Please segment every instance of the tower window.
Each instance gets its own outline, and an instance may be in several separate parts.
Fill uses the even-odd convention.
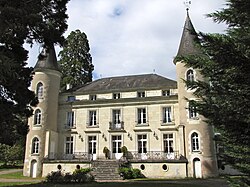
[[[34,125],[41,125],[41,122],[42,114],[40,109],[36,109],[35,111],[34,118]]]
[[[190,104],[189,102],[189,109],[188,107],[189,117],[191,119],[196,119],[198,116],[197,107],[196,106],[192,106],[191,102]]]
[[[34,139],[33,137],[32,144],[32,154],[38,154],[39,152],[39,143],[40,145],[39,140],[36,136]]]
[[[43,97],[43,85],[40,81],[37,85],[36,92],[38,99],[42,99]]]
[[[195,152],[200,150],[199,141],[199,136],[195,131],[193,134],[192,132],[191,139],[191,144],[192,152]]]
[[[191,82],[194,81],[194,71],[191,69],[189,69],[186,74],[186,80]]]

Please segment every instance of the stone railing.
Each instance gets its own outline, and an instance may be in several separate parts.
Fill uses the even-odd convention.
[[[48,160],[84,160],[88,161],[92,160],[93,157],[92,154],[90,154],[86,152],[74,152],[73,154],[57,153],[51,152],[43,159]]]
[[[147,153],[141,153],[134,151],[129,151],[126,156],[128,160],[179,160],[181,158],[179,154],[179,151],[175,151],[168,153],[166,153],[162,151],[147,151]]]

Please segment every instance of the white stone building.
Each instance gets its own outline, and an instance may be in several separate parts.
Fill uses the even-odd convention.
[[[72,88],[60,93],[60,80],[61,74],[58,68],[54,47],[46,50],[37,63],[34,69],[35,74],[32,83],[31,89],[35,91],[40,102],[34,109],[34,114],[28,121],[30,130],[27,136],[26,151],[24,166],[24,176],[45,176],[52,171],[58,170],[58,165],[66,172],[72,172],[76,167],[91,167],[95,161],[106,159],[103,151],[104,147],[108,147],[110,160],[120,160],[122,156],[121,147],[126,146],[128,150],[128,160],[132,168],[139,168],[146,177],[167,178],[179,178],[192,177],[203,178],[217,176],[218,172],[213,136],[213,129],[204,122],[202,116],[197,113],[195,108],[190,108],[187,99],[197,99],[192,95],[193,91],[186,88],[184,79],[194,80],[202,78],[197,70],[185,67],[183,63],[175,60],[177,75],[177,82],[155,74],[103,78],[77,88]],[[194,31],[189,15],[187,16],[177,56],[196,53],[193,43],[194,36],[190,33]]]

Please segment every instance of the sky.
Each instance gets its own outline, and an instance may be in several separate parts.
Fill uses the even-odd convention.
[[[184,3],[187,0],[92,0],[72,0],[67,4],[68,24],[68,30],[64,33],[65,38],[72,31],[79,29],[87,35],[90,46],[90,51],[94,68],[93,76],[94,80],[107,77],[154,73],[172,79],[176,80],[176,72],[173,60],[177,53],[186,16],[186,7]],[[225,4],[225,0],[192,0],[189,6],[189,14],[192,22],[197,32],[199,31],[207,33],[222,33],[226,28],[224,24],[220,24],[214,23],[212,19],[206,17],[206,14],[221,10]],[[39,45],[34,45],[32,48],[26,47],[29,51],[28,66],[35,66],[40,49]],[[62,49],[56,47],[57,54]]]

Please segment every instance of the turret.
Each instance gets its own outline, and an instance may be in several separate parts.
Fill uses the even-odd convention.
[[[23,172],[24,176],[28,176],[35,177],[40,176],[42,172],[42,160],[47,156],[49,152],[55,152],[56,146],[58,142],[57,123],[58,101],[61,74],[58,67],[57,62],[55,51],[54,47],[42,49],[44,50],[39,54],[37,63],[34,68],[34,74],[31,86],[31,90],[35,92],[39,102],[37,106],[33,108],[34,112],[34,115],[28,119],[29,131],[26,141],[26,149],[24,166],[24,170]]]
[[[179,123],[183,130],[184,141],[183,142],[185,148],[184,152],[184,156],[188,159],[188,177],[205,178],[210,177],[217,176],[218,172],[217,165],[215,150],[215,147],[213,139],[213,128],[204,121],[204,117],[198,114],[195,108],[190,106],[189,103],[190,101],[199,99],[193,95],[194,90],[186,88],[185,80],[194,81],[203,79],[198,69],[193,69],[195,68],[185,66],[185,61],[179,61],[175,57],[174,62],[176,65],[177,76],[178,94],[178,98],[180,118]],[[187,15],[178,51],[177,56],[194,55],[199,55],[200,53],[199,49],[196,48],[195,41],[197,35],[194,28],[192,23],[187,8]]]

